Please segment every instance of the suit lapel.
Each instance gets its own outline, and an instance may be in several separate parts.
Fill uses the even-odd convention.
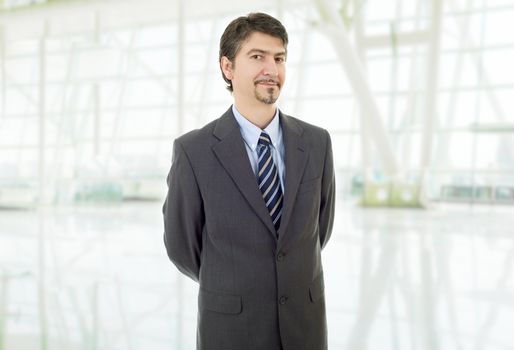
[[[280,239],[286,231],[293,209],[296,197],[297,190],[299,186],[302,175],[307,162],[307,156],[306,147],[301,137],[303,130],[300,125],[296,123],[293,119],[284,114],[280,113],[280,120],[283,134],[285,150],[285,180],[284,203],[281,222],[279,230]]]
[[[250,164],[243,140],[237,122],[234,117],[231,108],[218,120],[213,133],[214,135],[221,141],[212,148],[214,152],[220,162],[257,215],[268,229],[273,236],[276,237],[275,229],[268,211],[263,200],[262,195],[258,188],[257,181]]]

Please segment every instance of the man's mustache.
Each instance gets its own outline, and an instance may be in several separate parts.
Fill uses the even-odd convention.
[[[273,78],[257,78],[259,79],[255,80],[254,84],[263,83],[274,83],[278,85],[280,88],[280,84],[278,80]]]

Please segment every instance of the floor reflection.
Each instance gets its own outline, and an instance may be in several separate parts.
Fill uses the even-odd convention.
[[[340,204],[334,234],[324,254],[330,349],[368,350],[407,349],[514,349],[511,326],[514,322],[514,207],[494,207],[441,206],[433,210],[363,209]],[[38,211],[0,211],[0,350],[63,349],[113,350],[160,349],[187,350],[195,348],[196,306],[197,285],[179,274],[168,260],[162,242],[161,203],[135,203],[98,208],[89,207],[49,209]]]

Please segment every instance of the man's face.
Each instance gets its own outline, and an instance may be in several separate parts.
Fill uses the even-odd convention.
[[[234,98],[243,103],[251,103],[258,102],[270,105],[275,103],[279,96],[282,87],[285,81],[285,72],[286,50],[281,39],[265,34],[258,32],[253,32],[242,45],[233,62],[230,62],[225,56],[222,60],[221,64],[226,77],[232,81]]]

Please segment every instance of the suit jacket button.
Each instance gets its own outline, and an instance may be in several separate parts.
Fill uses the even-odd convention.
[[[285,255],[284,253],[280,252],[279,252],[277,256],[277,260],[280,261],[282,261],[284,259]]]
[[[279,300],[279,304],[282,305],[284,305],[287,301],[287,297],[283,296],[281,296]]]

